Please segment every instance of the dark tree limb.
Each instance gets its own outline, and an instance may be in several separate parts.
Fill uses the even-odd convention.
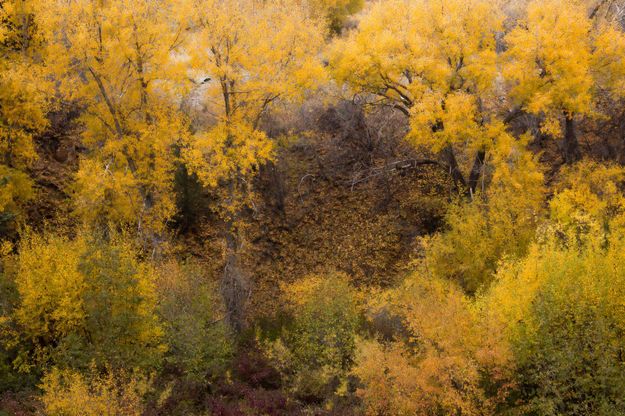
[[[476,154],[472,168],[469,175],[468,184],[469,192],[471,197],[475,194],[480,176],[481,176],[484,164],[485,158],[486,153],[484,149],[480,149]]]

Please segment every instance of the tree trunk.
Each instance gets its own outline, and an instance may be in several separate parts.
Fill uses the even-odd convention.
[[[581,155],[580,156],[579,144],[577,139],[575,122],[573,116],[574,115],[566,115],[565,122],[565,133],[563,145],[563,150],[565,162],[570,165],[580,159]]]
[[[250,294],[249,282],[249,278],[242,266],[240,260],[241,241],[237,224],[241,219],[242,213],[240,209],[235,209],[228,217],[224,224],[225,240],[225,261],[221,284],[221,293],[225,308],[227,321],[231,328],[235,333],[239,333],[244,329],[245,323],[245,306]],[[236,177],[231,179],[228,185],[228,196],[226,202],[229,205],[234,204],[236,200],[236,191],[239,178]]]
[[[449,169],[449,173],[453,179],[456,190],[461,191],[466,187],[466,183],[462,174],[459,168],[455,155],[454,151],[451,145],[448,145],[442,150],[441,155],[443,158]]]
[[[262,171],[265,173],[268,180],[273,198],[272,205],[283,220],[286,216],[286,192],[283,174],[281,172],[276,164],[270,160],[266,164],[261,166]]]
[[[474,162],[469,176],[468,185],[471,198],[475,193],[477,189],[478,182],[482,172],[482,168],[484,164],[485,156],[486,153],[483,149],[478,151],[475,157]]]
[[[240,263],[239,253],[240,245],[236,230],[231,221],[226,224],[226,231],[225,240],[226,244],[225,263],[221,284],[221,291],[226,310],[226,316],[229,324],[233,331],[237,333],[241,332],[245,325],[245,308],[247,300],[249,296],[249,280]]]

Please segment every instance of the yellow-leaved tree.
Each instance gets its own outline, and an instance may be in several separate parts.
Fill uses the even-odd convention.
[[[619,166],[584,161],[562,170],[555,187],[555,194],[550,203],[550,217],[524,258],[502,262],[490,289],[479,297],[478,304],[493,328],[499,328],[502,339],[509,343],[516,363],[514,405],[518,414],[616,414],[624,412],[625,404],[622,399],[625,386],[622,356],[624,323],[621,312],[624,288],[623,247],[625,228],[625,200],[620,190],[625,182],[625,170]]]
[[[37,157],[33,140],[34,135],[40,133],[47,127],[48,121],[46,117],[49,102],[46,95],[50,93],[50,84],[44,77],[42,62],[44,50],[37,12],[41,6],[40,2],[33,0],[8,0],[0,3],[0,184],[0,221],[6,221],[18,214],[20,205],[33,197],[32,181],[27,171]]]
[[[17,306],[11,321],[16,327],[15,339],[8,340],[10,348],[17,350],[18,354],[13,364],[22,372],[41,371],[55,366],[64,369],[84,370],[94,364],[99,370],[109,366],[114,369],[127,368],[153,368],[160,364],[165,347],[162,342],[163,330],[156,314],[157,298],[154,282],[155,273],[151,266],[137,259],[135,248],[121,237],[116,236],[107,241],[81,232],[73,240],[57,235],[25,235],[19,246],[19,253],[16,257],[15,285],[18,296]]]
[[[620,237],[625,229],[625,197],[622,190],[625,185],[625,169],[615,164],[603,164],[587,161],[582,161],[574,166],[561,171],[559,180],[555,184],[556,194],[550,202],[550,217],[552,225],[561,234],[571,240],[571,244],[578,244],[583,243],[591,237],[596,240],[606,242],[613,238]]]
[[[354,373],[363,382],[357,393],[363,401],[366,415],[388,415],[399,416],[440,414],[453,415],[494,415],[506,396],[507,390],[506,385],[511,375],[512,364],[510,350],[497,331],[498,327],[484,320],[480,310],[471,298],[467,297],[458,286],[448,280],[428,277],[418,271],[407,278],[403,284],[389,293],[389,299],[381,305],[393,316],[401,318],[402,331],[392,340],[368,340],[360,343]]]
[[[542,169],[535,156],[526,147],[530,137],[526,134],[518,140],[507,134],[501,134],[485,162],[487,186],[478,189],[477,196],[472,202],[462,201],[452,206],[447,215],[446,222],[447,227],[442,232],[423,240],[426,250],[424,261],[429,272],[438,277],[456,280],[468,293],[474,293],[491,282],[498,263],[505,257],[522,258],[534,238],[537,227],[543,219],[545,191]]]
[[[242,323],[247,280],[239,263],[238,254],[241,244],[242,211],[249,205],[252,197],[251,181],[258,167],[273,157],[274,143],[259,127],[263,117],[275,104],[290,102],[301,98],[305,92],[318,86],[325,76],[318,58],[324,39],[324,24],[310,17],[310,12],[304,3],[279,0],[235,0],[227,2],[216,0],[183,0],[178,3],[179,11],[190,32],[189,46],[186,52],[193,72],[191,77],[203,80],[195,93],[206,108],[210,120],[198,127],[181,154],[190,171],[196,174],[204,185],[220,193],[219,211],[224,221],[226,261],[222,286],[230,323],[237,329]]]
[[[505,54],[504,76],[511,84],[510,96],[524,111],[543,116],[542,131],[554,137],[563,139],[563,157],[568,164],[580,159],[580,154],[575,124],[578,117],[597,115],[596,100],[601,94],[622,97],[625,72],[625,35],[616,25],[606,21],[593,21],[593,11],[589,12],[585,1],[550,0],[546,1],[531,1],[527,7],[526,15],[505,38],[508,48]]]
[[[142,236],[155,239],[174,209],[172,186],[175,157],[174,147],[185,134],[185,125],[176,107],[174,91],[183,84],[179,76],[181,67],[174,54],[180,42],[181,30],[171,17],[173,12],[173,3],[165,0],[152,1],[148,0],[55,0],[46,5],[45,23],[52,48],[50,55],[50,64],[62,82],[62,91],[67,99],[77,101],[86,107],[82,117],[85,128],[82,137],[87,153],[81,160],[75,186],[75,209],[86,222],[111,222],[135,225]]]
[[[480,175],[485,153],[498,132],[489,126],[496,109],[495,81],[497,76],[496,55],[496,32],[502,29],[502,17],[495,2],[480,0],[387,0],[375,4],[361,21],[359,27],[346,38],[336,42],[330,53],[330,65],[337,80],[350,86],[353,92],[368,95],[374,103],[392,106],[409,117],[411,128],[409,138],[416,145],[421,145],[434,152],[440,152],[457,188],[474,192]],[[455,153],[459,148],[474,157],[474,162],[467,179],[458,163]]]

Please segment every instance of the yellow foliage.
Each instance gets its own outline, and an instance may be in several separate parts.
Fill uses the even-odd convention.
[[[145,377],[140,375],[129,375],[123,372],[115,373],[111,372],[103,375],[99,374],[94,369],[86,376],[76,372],[59,370],[55,368],[44,377],[41,387],[44,393],[41,399],[43,403],[44,412],[45,416],[140,416],[146,411],[143,397],[151,388],[149,380]]]
[[[367,415],[492,415],[520,402],[519,414],[625,414],[625,321],[622,316],[625,305],[625,167],[587,161],[561,169],[548,184],[554,195],[549,201],[538,156],[529,150],[530,134],[515,138],[499,116],[508,101],[540,121],[542,131],[556,137],[563,135],[574,147],[574,118],[599,116],[598,103],[625,97],[625,33],[612,21],[588,16],[595,0],[522,0],[524,13],[508,31],[500,0],[381,0],[369,3],[358,27],[326,44],[331,29],[339,33],[349,15],[364,5],[359,0],[0,0],[0,222],[12,217],[35,194],[30,172],[38,172],[36,138],[57,137],[56,112],[53,131],[47,131],[51,102],[58,100],[80,111],[80,159],[69,189],[77,216],[86,224],[72,235],[25,233],[15,247],[5,240],[1,245],[1,309],[0,388],[14,379],[9,367],[43,377],[43,411],[50,415],[141,415],[150,383],[145,376],[121,372],[124,368],[153,369],[165,363],[168,377],[183,373],[194,383],[209,383],[226,373],[238,339],[227,323],[238,329],[253,318],[285,317],[259,346],[280,374],[283,390],[297,398],[329,404],[328,397],[348,396],[356,389]],[[355,170],[350,196],[341,184],[345,171],[329,175],[315,164],[335,160],[294,146],[278,158],[283,120],[269,126],[280,107],[300,105],[310,94],[327,85],[363,97],[367,103],[393,107],[405,115],[408,142],[445,156],[450,169],[478,154],[469,182],[452,173],[454,181],[471,185],[465,200],[452,201],[443,230],[421,239],[423,255],[404,282],[389,289],[407,260],[416,234],[437,228],[446,183],[426,169],[407,179],[411,168],[438,162],[388,159],[409,152],[383,136],[399,134],[394,113],[377,126],[348,109],[335,111],[328,120],[354,116],[347,149]],[[221,265],[216,261],[195,268],[164,260],[157,271],[125,238],[110,231],[101,237],[92,225],[130,225],[157,241],[176,212],[175,171],[186,173],[189,211],[204,215],[203,202],[215,203],[222,218],[202,217],[196,237],[213,239],[205,246],[216,259],[216,234],[226,231],[222,300],[209,276]],[[287,181],[275,175],[277,208],[285,218],[275,219],[269,202],[254,212],[259,227],[240,228],[254,197],[255,176],[264,163],[281,161]],[[313,274],[286,286],[276,280],[335,268],[352,273]],[[257,316],[243,316],[250,287],[260,294],[252,308]],[[338,149],[329,128],[327,143],[312,148],[324,154]],[[378,319],[392,327],[377,340],[363,329],[377,330]],[[371,184],[374,196],[354,192],[376,176],[386,185]],[[364,327],[362,303],[374,311],[369,327]],[[338,86],[330,83],[322,62],[326,51],[329,69]],[[237,399],[256,401],[251,388]],[[378,286],[356,291],[351,282]],[[271,375],[253,382],[272,384]]]
[[[174,147],[185,134],[185,124],[175,105],[182,82],[184,72],[174,54],[178,46],[181,28],[171,19],[173,4],[167,1],[89,0],[70,1],[54,0],[41,11],[50,42],[50,65],[61,81],[61,89],[66,99],[79,101],[87,106],[82,118],[85,128],[83,142],[89,151],[82,161],[75,187],[77,212],[86,222],[109,221],[138,225],[140,230],[160,231],[164,222],[173,215],[172,186],[175,158]]]
[[[595,112],[594,103],[595,94],[600,88],[613,94],[622,95],[621,88],[625,68],[622,57],[625,47],[625,35],[614,27],[605,24],[593,27],[585,2],[564,0],[536,1],[528,3],[525,18],[505,37],[509,47],[505,55],[506,63],[503,74],[512,85],[510,95],[517,103],[531,113],[544,115],[543,131],[555,137],[562,137],[560,119],[563,114],[571,118],[577,115],[591,115]]]
[[[0,164],[0,188],[3,190],[0,193],[0,212],[5,213],[12,213],[19,212],[19,207],[21,203],[29,200],[34,197],[34,191],[32,185],[32,181],[29,176],[25,173],[15,169],[11,169],[4,165]]]
[[[29,68],[28,64],[11,59],[11,62],[0,62],[0,150],[3,156],[3,163],[9,167],[25,169],[37,158],[32,139],[34,133],[41,132],[48,124],[45,111],[46,107],[45,91],[41,89],[38,68]]]
[[[421,375],[418,368],[414,365],[413,360],[406,351],[402,343],[394,343],[385,347],[377,341],[363,341],[359,346],[357,364],[353,372],[365,385],[356,392],[364,400],[365,414],[370,415],[382,415],[409,416],[423,412],[423,406],[421,402],[414,399],[421,389]]]
[[[560,174],[561,176],[555,187],[557,193],[550,202],[550,215],[553,226],[566,237],[574,237],[577,242],[585,242],[588,238],[595,239],[608,239],[613,235],[622,235],[625,225],[625,198],[622,192],[625,181],[625,169],[618,165],[604,164],[588,161],[583,161],[572,167],[564,169]]]
[[[217,187],[219,179],[239,173],[245,176],[251,175],[258,167],[259,161],[271,159],[273,148],[272,143],[263,132],[255,130],[248,125],[241,123],[236,123],[230,126],[224,123],[220,123],[207,132],[195,136],[190,148],[186,149],[184,154],[191,170],[196,172],[201,181],[211,187]]]
[[[468,292],[473,293],[489,283],[499,261],[505,257],[522,257],[533,239],[543,211],[545,193],[543,175],[540,167],[534,155],[525,148],[529,137],[517,140],[504,132],[500,132],[490,155],[486,162],[486,168],[491,171],[489,187],[478,192],[473,201],[462,203],[452,206],[447,216],[447,230],[425,241],[425,263],[428,271],[435,276],[456,279]]]
[[[620,413],[625,409],[622,400],[625,383],[622,358],[624,322],[622,316],[625,276],[623,272],[623,240],[621,236],[611,238],[607,244],[602,235],[591,236],[584,246],[562,244],[561,234],[548,231],[543,241],[532,246],[524,259],[503,265],[491,290],[481,299],[482,309],[488,316],[494,327],[500,328],[501,336],[510,341],[518,369],[517,377],[521,388],[517,407],[523,414],[538,412],[542,414],[609,414]],[[522,389],[529,385],[533,386],[531,391]]]
[[[495,414],[495,405],[505,397],[505,387],[494,395],[483,388],[487,383],[503,386],[508,378],[511,358],[508,347],[489,324],[482,320],[479,311],[458,287],[448,281],[426,278],[415,272],[402,286],[395,290],[390,306],[391,311],[402,318],[408,335],[407,339],[384,344],[377,341],[367,341],[361,344],[354,372],[366,386],[357,392],[365,403],[368,415],[456,414],[478,415]]]
[[[26,171],[37,158],[33,140],[35,135],[44,131],[48,124],[46,115],[49,105],[47,96],[51,91],[51,85],[45,77],[41,59],[41,32],[35,30],[36,18],[34,13],[39,5],[39,1],[29,0],[8,0],[0,4],[0,93],[0,213],[11,215],[19,213],[20,205],[33,197],[32,183]]]
[[[483,293],[477,304],[486,320],[511,346],[517,366],[517,378],[519,382],[518,411],[524,414],[535,412],[543,414],[611,414],[623,411],[622,396],[625,384],[621,357],[623,348],[622,335],[625,326],[621,314],[624,285],[623,260],[623,170],[620,166],[584,161],[564,169],[555,185],[555,194],[550,203],[550,219],[524,258],[502,263],[489,290]]]
[[[44,367],[50,364],[66,367],[81,368],[93,361],[100,366],[108,364],[118,367],[123,365],[148,367],[158,363],[165,348],[160,342],[163,331],[155,315],[156,299],[152,271],[149,266],[138,261],[131,246],[120,241],[105,243],[81,233],[73,240],[53,235],[46,236],[28,235],[20,243],[15,282],[19,298],[14,318],[20,332],[20,354],[14,365],[25,372],[35,365]]]
[[[410,115],[411,127],[410,139],[417,145],[423,145],[437,152],[450,144],[467,144],[472,149],[485,147],[489,141],[483,137],[486,129],[484,120],[492,100],[497,72],[495,44],[495,32],[502,28],[502,16],[494,2],[479,0],[387,0],[375,4],[363,18],[358,28],[345,39],[336,41],[330,51],[330,65],[337,80],[349,84],[355,92],[365,92],[378,95]]]
[[[594,47],[591,65],[595,82],[600,89],[606,90],[612,95],[617,98],[622,98],[625,91],[625,60],[623,52],[625,51],[625,36],[622,31],[612,25],[602,26],[594,38]]]
[[[45,53],[43,45],[44,38],[43,33],[39,28],[41,24],[40,15],[40,11],[44,4],[41,0],[5,0],[0,7],[0,18],[2,22],[0,25],[0,41],[5,49],[3,52],[10,52],[31,58],[39,58]]]
[[[482,288],[476,298],[469,298],[450,281],[423,274],[433,269],[421,269],[391,293],[390,304],[380,306],[403,318],[404,326],[393,342],[369,341],[361,343],[354,372],[365,385],[357,392],[364,402],[368,415],[432,414],[498,414],[510,405],[514,414],[610,414],[623,408],[621,397],[625,384],[622,365],[622,334],[625,327],[620,312],[623,306],[623,224],[622,167],[583,162],[564,170],[555,185],[556,192],[550,204],[550,221],[534,239],[536,219],[531,219],[522,251],[507,255],[501,250],[494,257],[499,263],[491,284]],[[506,243],[518,244],[516,233],[523,232],[525,210],[536,213],[543,203],[542,176],[535,166],[535,159],[514,141],[503,141],[493,157],[497,162],[489,189],[488,209],[480,214],[489,217],[509,210],[510,220],[464,225],[478,216],[459,216],[452,229],[440,237],[443,242],[456,244],[467,233],[467,241],[474,241],[469,230],[483,230],[484,236],[492,232],[498,237],[483,244],[488,249],[507,248]],[[452,250],[439,257],[440,268],[458,263],[457,251]],[[480,255],[480,247],[467,243],[463,246]],[[445,250],[447,246],[442,243],[429,249]],[[477,267],[469,259],[462,264]],[[509,393],[514,402],[505,402]]]
[[[246,0],[220,1],[179,0],[176,7],[182,19],[190,24],[189,46],[186,51],[193,78],[206,80],[196,92],[214,120],[213,125],[190,138],[183,156],[192,173],[196,173],[204,185],[214,188],[219,181],[234,184],[225,198],[231,206],[228,210],[236,210],[237,205],[247,202],[250,193],[246,181],[259,165],[273,157],[274,143],[258,129],[263,115],[278,103],[287,103],[300,100],[306,92],[319,86],[326,78],[318,58],[324,39],[323,24],[309,17],[307,8],[299,2]]]
[[[50,334],[53,338],[66,336],[80,327],[85,317],[81,295],[85,288],[84,278],[78,269],[81,253],[86,247],[86,241],[71,242],[65,239],[59,239],[51,245],[41,237],[33,236],[30,241],[22,243],[20,248],[19,269],[16,279],[16,284],[21,297],[21,306],[16,312],[16,320],[27,328],[27,333],[38,334]]]
[[[272,159],[274,154],[274,144],[263,131],[257,130],[244,122],[234,123],[219,123],[209,130],[205,132],[195,134],[190,142],[181,152],[189,171],[195,173],[203,185],[219,191],[221,197],[219,213],[228,219],[236,218],[237,214],[245,205],[249,204],[254,195],[250,180],[259,168],[260,164]]]

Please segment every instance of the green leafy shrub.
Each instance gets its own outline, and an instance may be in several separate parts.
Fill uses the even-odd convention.
[[[169,349],[165,359],[168,364],[184,372],[185,376],[194,381],[202,381],[221,374],[227,367],[233,351],[233,341],[228,327],[224,319],[223,306],[215,284],[209,280],[199,265],[190,262],[182,265],[171,261],[160,268],[157,288],[160,301],[159,312],[164,324],[166,338]]]
[[[81,232],[74,239],[52,234],[46,235],[26,235],[20,245],[15,280],[19,300],[13,318],[17,334],[17,348],[21,351],[14,364],[24,372],[36,366],[41,370],[53,365],[61,368],[84,369],[94,363],[99,367],[109,365],[114,368],[157,367],[166,348],[162,341],[163,331],[156,314],[157,299],[154,284],[154,269],[138,259],[132,245],[117,237],[107,240],[88,236]]]
[[[313,276],[285,288],[287,298],[290,302],[290,311],[293,317],[291,324],[286,327],[279,338],[268,346],[268,353],[275,365],[281,372],[285,380],[300,398],[315,401],[327,398],[345,386],[347,374],[353,363],[356,347],[355,342],[359,321],[359,314],[356,291],[351,287],[346,276],[338,273],[327,277]]]

